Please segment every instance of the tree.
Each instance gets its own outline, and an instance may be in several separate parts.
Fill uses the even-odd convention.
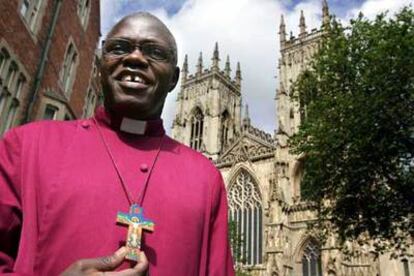
[[[392,17],[380,13],[372,22],[361,15],[346,27],[333,19],[329,28],[309,69],[303,72],[295,83],[293,95],[299,104],[302,117],[302,122],[297,133],[289,139],[293,154],[305,154],[302,191],[304,198],[317,203],[319,218],[318,222],[321,232],[328,231],[337,234],[341,242],[366,238],[373,239],[376,253],[380,253],[387,249],[406,254],[407,244],[412,243],[414,235],[414,15],[412,7],[406,7]]]

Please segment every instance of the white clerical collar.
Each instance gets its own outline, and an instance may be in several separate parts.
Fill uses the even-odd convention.
[[[121,130],[128,133],[141,135],[145,133],[147,126],[147,121],[137,120],[125,117],[124,117],[121,122],[120,129]]]

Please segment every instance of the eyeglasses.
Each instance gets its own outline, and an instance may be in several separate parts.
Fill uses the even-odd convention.
[[[170,61],[173,56],[173,50],[167,48],[161,45],[151,42],[146,42],[141,44],[137,44],[128,39],[118,38],[112,38],[105,41],[104,44],[103,51],[104,55],[110,56],[116,58],[125,56],[131,54],[137,47],[143,55],[147,58],[158,61]]]

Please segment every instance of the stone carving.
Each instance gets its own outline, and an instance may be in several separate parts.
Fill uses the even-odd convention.
[[[239,140],[236,145],[232,145],[216,162],[218,164],[243,162],[251,159],[257,157],[261,156],[265,154],[269,154],[273,153],[274,149],[272,146],[268,146],[255,141],[249,138],[245,137],[245,138]]]
[[[276,256],[275,254],[271,254],[268,259],[268,267],[267,269],[270,276],[279,276],[280,274],[279,270],[279,266],[276,260]]]

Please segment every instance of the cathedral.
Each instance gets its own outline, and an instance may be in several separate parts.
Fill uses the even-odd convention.
[[[240,65],[238,63],[235,75],[231,76],[231,69],[228,55],[223,69],[220,68],[220,60],[218,44],[216,42],[210,68],[203,67],[203,58],[200,52],[195,74],[189,74],[187,55],[184,61],[181,74],[181,88],[176,100],[176,114],[172,128],[172,137],[201,152],[213,161],[222,174],[228,194],[229,212],[229,220],[235,222],[237,234],[242,238],[240,254],[237,258],[237,266],[250,275],[288,276],[355,275],[408,276],[414,273],[414,260],[408,257],[391,261],[388,254],[375,259],[369,249],[352,244],[347,244],[355,253],[351,258],[342,254],[334,237],[328,237],[325,244],[320,244],[306,226],[317,218],[310,203],[301,200],[300,184],[303,173],[303,156],[292,155],[289,151],[288,138],[298,130],[301,119],[298,105],[290,96],[292,85],[299,75],[308,65],[313,55],[317,50],[330,19],[328,4],[323,0],[321,28],[307,32],[304,14],[300,14],[299,35],[287,37],[286,26],[282,15],[279,28],[280,58],[278,62],[279,80],[275,103],[278,126],[273,135],[261,130],[253,125],[249,117],[248,106],[242,107],[242,77]]]

